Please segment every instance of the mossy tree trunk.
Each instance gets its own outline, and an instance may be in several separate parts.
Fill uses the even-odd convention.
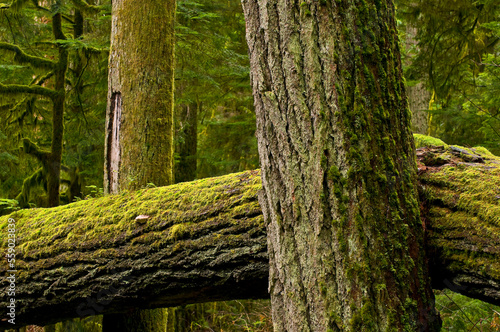
[[[112,14],[112,28],[108,92],[107,127],[105,150],[105,192],[114,193],[124,190],[133,190],[142,188],[149,183],[159,186],[171,184],[173,179],[173,106],[174,30],[175,0],[145,2],[127,0],[113,1]]]
[[[51,151],[48,157],[47,184],[48,200],[48,206],[53,207],[59,205],[59,200],[60,178],[62,157],[63,145],[64,118],[65,88],[66,71],[68,66],[68,53],[64,45],[59,45],[59,61],[55,68],[55,90],[58,94],[53,100],[52,125],[52,134]],[[66,38],[62,30],[62,18],[60,13],[56,13],[53,17],[52,27],[54,36],[56,40],[65,40]]]
[[[351,0],[291,2],[283,0],[242,0],[245,14],[251,66],[251,73],[257,117],[257,133],[264,191],[259,199],[267,225],[270,266],[270,290],[275,331],[439,331],[440,320],[435,308],[424,252],[424,236],[420,219],[416,180],[415,148],[410,130],[410,116],[403,82],[393,2],[384,0]]]
[[[112,3],[112,26],[107,116],[106,122],[107,130],[105,150],[104,188],[106,193],[116,193],[126,190],[135,190],[151,184],[162,187],[173,183],[173,96],[174,62],[174,26],[175,0],[141,2],[130,0],[117,0]],[[136,310],[129,313],[103,318],[103,331],[113,331],[118,327],[123,331],[134,331],[155,332],[165,330],[166,317],[164,308],[152,310]]]

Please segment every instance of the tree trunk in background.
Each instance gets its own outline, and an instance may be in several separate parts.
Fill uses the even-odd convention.
[[[407,92],[409,107],[412,113],[412,132],[426,135],[428,134],[428,113],[424,110],[428,110],[431,97],[430,93],[422,82],[420,82],[412,86],[407,86]],[[406,48],[409,49],[417,44],[415,37],[417,33],[417,28],[410,26],[406,26]]]
[[[59,60],[55,69],[55,84],[54,88],[58,94],[53,100],[52,125],[52,134],[51,151],[48,157],[47,182],[48,207],[54,207],[59,205],[60,174],[61,170],[63,143],[63,135],[64,127],[63,122],[65,98],[66,94],[65,87],[66,72],[68,64],[68,52],[64,46],[59,46]],[[54,38],[58,40],[66,39],[62,30],[62,18],[60,13],[53,15],[52,27]]]
[[[416,85],[407,87],[409,107],[412,113],[412,128],[413,132],[426,135],[428,134],[428,114],[425,110],[429,109],[429,102],[431,97],[429,91],[425,88],[424,84],[420,82]]]
[[[304,1],[300,3],[281,0],[242,0],[245,14],[257,121],[257,134],[264,190],[259,199],[267,225],[270,266],[270,290],[275,331],[438,331],[440,326],[425,260],[423,229],[420,219],[416,179],[415,149],[410,129],[410,116],[401,70],[401,63],[392,1],[380,0]]]
[[[178,141],[179,139],[178,148],[179,161],[175,168],[175,183],[191,181],[196,178],[197,164],[197,134],[198,112],[198,105],[195,103],[187,105],[182,105],[180,108],[179,120]]]
[[[108,92],[107,129],[105,152],[104,188],[106,193],[113,193],[123,190],[133,190],[144,187],[148,182],[160,187],[172,183],[173,155],[173,109],[174,27],[175,1],[150,1],[146,3],[129,0],[113,1],[113,12]]]
[[[178,115],[178,122],[177,139],[178,143],[176,147],[179,160],[175,167],[175,182],[178,183],[191,181],[196,178],[197,164],[197,135],[198,113],[198,106],[195,102],[187,105],[181,105]],[[185,306],[171,307],[167,309],[168,313],[167,322],[167,332],[181,332],[190,330],[191,322],[198,317],[202,317],[205,304],[197,304],[193,310],[188,310]]]
[[[173,184],[173,95],[174,73],[174,32],[175,0],[141,2],[129,0],[114,0],[112,6],[112,24],[109,79],[108,88],[108,104],[106,124],[107,131],[105,148],[104,189],[106,193],[115,193],[125,190],[134,190],[145,187],[149,183],[159,186]],[[103,331],[111,331],[119,330],[126,331],[158,332],[166,329],[166,313],[164,309],[138,310],[130,313],[103,317]]]

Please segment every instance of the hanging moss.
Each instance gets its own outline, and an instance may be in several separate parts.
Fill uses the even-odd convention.
[[[48,69],[54,69],[57,63],[47,58],[30,55],[25,52],[19,47],[13,44],[6,43],[4,42],[0,42],[0,49],[7,50],[15,53],[15,61],[22,64],[29,64],[37,68]]]

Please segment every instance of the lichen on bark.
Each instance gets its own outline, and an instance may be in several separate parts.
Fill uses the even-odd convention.
[[[251,74],[257,117],[257,132],[264,190],[260,202],[267,224],[270,265],[270,289],[273,306],[273,320],[276,331],[374,331],[397,330],[434,331],[439,329],[440,321],[435,309],[426,265],[417,193],[413,139],[410,132],[410,117],[403,80],[392,1],[339,0],[335,1],[304,1],[299,4],[281,0],[243,0],[251,65]]]

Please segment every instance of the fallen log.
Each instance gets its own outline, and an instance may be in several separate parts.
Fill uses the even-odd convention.
[[[427,249],[433,286],[438,289],[447,288],[465,295],[495,304],[500,304],[500,158],[492,155],[485,148],[474,148],[470,149],[452,146],[442,146],[438,147],[427,147],[416,150],[419,163],[419,178],[423,215],[426,222]]]
[[[6,308],[11,298],[15,298],[16,326],[31,324],[43,325],[68,318],[127,311],[136,308],[168,307],[188,303],[244,298],[267,298],[268,262],[266,248],[266,234],[256,192],[261,188],[258,170],[243,173],[179,184],[174,186],[149,189],[96,199],[86,200],[50,209],[22,210],[0,219],[1,248],[8,248],[7,237],[9,220],[15,220],[16,235],[15,264],[11,269],[5,259],[1,265],[1,307]],[[15,279],[15,296],[8,296],[9,280],[5,279],[13,268]],[[10,317],[3,314],[0,327],[8,327]]]
[[[69,318],[128,311],[137,308],[165,307],[198,302],[248,298],[266,298],[268,270],[266,232],[257,197],[261,184],[258,170],[158,188],[153,188],[96,199],[86,200],[55,208],[22,210],[0,218],[0,245],[3,251],[0,305],[5,309],[15,298],[15,327],[31,324],[43,325]],[[447,288],[500,305],[500,160],[483,149],[466,149],[444,146],[418,149],[419,174],[422,197],[422,209],[428,241],[429,262],[434,285]],[[11,250],[15,255],[14,265],[8,266],[9,233],[15,226],[16,246]],[[0,328],[13,327],[7,314],[12,309],[8,308],[0,321]],[[10,285],[16,286],[14,296]]]

